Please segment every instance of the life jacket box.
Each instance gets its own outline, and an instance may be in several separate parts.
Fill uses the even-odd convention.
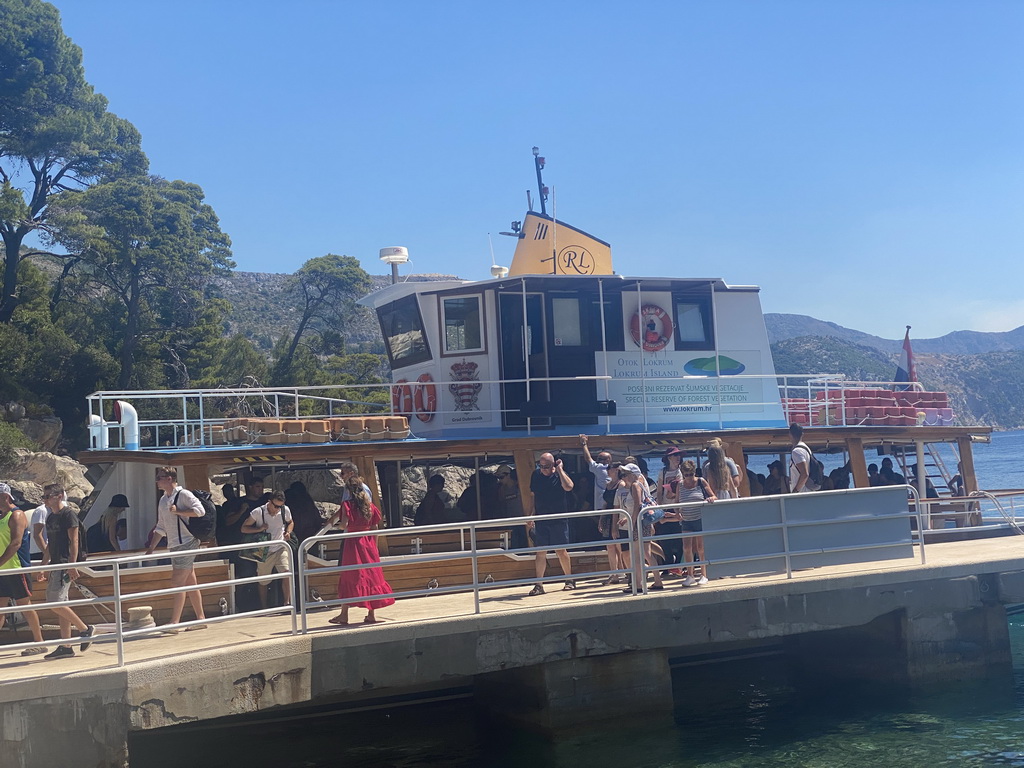
[[[282,431],[289,435],[300,434],[304,431],[304,421],[289,419],[283,421],[283,429]]]
[[[366,430],[365,419],[361,417],[349,417],[340,420],[343,421],[339,439],[343,441],[358,441],[366,439]]]
[[[255,438],[255,442],[263,444],[279,444],[283,442],[283,428],[281,420],[267,419],[260,419],[250,423],[250,439]]]
[[[385,424],[388,439],[405,439],[409,437],[410,433],[409,423],[407,418],[400,416],[393,416],[389,417],[385,417]]]
[[[374,440],[379,440],[386,439],[386,417],[365,417],[364,422],[367,434],[367,439]]]
[[[328,421],[323,419],[318,419],[316,420],[308,420],[304,422],[306,432],[315,435],[330,435],[330,427]]]
[[[210,437],[212,445],[223,445],[227,443],[226,429],[221,425],[212,425]]]

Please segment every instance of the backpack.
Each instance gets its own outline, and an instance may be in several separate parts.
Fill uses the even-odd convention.
[[[809,456],[808,469],[808,476],[811,482],[820,489],[824,480],[824,468],[822,462],[817,460],[810,448],[804,442],[799,442],[796,447],[802,447],[807,451]]]
[[[209,492],[200,490],[190,491],[200,502],[204,510],[204,515],[200,517],[188,517],[185,521],[185,526],[194,537],[203,542],[208,542],[214,540],[216,536],[216,524],[217,512],[216,507]],[[172,504],[177,506],[179,491],[174,497]],[[178,521],[180,527],[181,517]]]
[[[78,532],[78,553],[77,562],[82,562],[87,559],[89,551],[85,526],[80,524],[77,528]]]

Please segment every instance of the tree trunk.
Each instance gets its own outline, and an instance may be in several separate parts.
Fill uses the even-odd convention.
[[[134,265],[128,290],[128,300],[125,333],[120,356],[121,369],[118,379],[118,387],[122,390],[128,389],[134,372],[134,352],[138,344],[140,317],[139,265]]]
[[[7,323],[11,321],[14,311],[18,303],[17,295],[17,274],[20,261],[20,250],[25,234],[18,231],[3,231],[2,236],[6,253],[2,296],[0,296],[0,322]]]

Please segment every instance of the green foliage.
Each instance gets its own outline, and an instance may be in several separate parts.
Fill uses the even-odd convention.
[[[79,192],[65,192],[52,206],[51,217],[57,228],[53,237],[79,257],[73,269],[79,290],[99,290],[111,300],[107,307],[118,346],[110,351],[119,358],[118,388],[143,387],[165,379],[174,387],[187,387],[191,380],[190,363],[211,364],[209,350],[204,357],[203,346],[220,335],[221,319],[226,307],[222,302],[207,302],[205,292],[211,278],[232,266],[228,238],[220,231],[217,218],[197,185],[151,177],[117,178]]]
[[[204,376],[195,382],[195,386],[208,388],[264,385],[268,378],[269,364],[266,356],[257,350],[253,344],[243,334],[235,334],[226,339],[220,339],[210,365],[205,370]]]
[[[0,127],[0,231],[5,247],[3,291],[0,295],[0,322],[11,322],[20,297],[18,290],[18,266],[22,257],[21,246],[29,232],[49,229],[48,208],[53,199],[70,189],[86,186],[107,175],[144,173],[148,163],[142,151],[140,134],[130,123],[107,111],[107,101],[85,81],[81,50],[63,34],[56,9],[40,0],[0,0]]]
[[[369,277],[354,257],[327,254],[307,261],[294,276],[292,287],[298,292],[301,302],[301,316],[287,346],[276,352],[272,378],[279,385],[296,385],[300,379],[313,376],[308,360],[304,362],[298,359],[300,344],[307,335],[319,336],[320,352],[325,342],[337,346],[340,339],[338,328],[342,327],[346,314],[350,312],[356,298],[365,294],[371,285]]]
[[[8,422],[0,421],[0,468],[9,467],[15,460],[15,447],[35,451],[40,448],[19,430],[16,426]]]
[[[891,381],[895,373],[895,360],[888,355],[874,348],[831,337],[806,336],[784,340],[771,345],[776,374],[842,373],[852,380],[875,381]]]

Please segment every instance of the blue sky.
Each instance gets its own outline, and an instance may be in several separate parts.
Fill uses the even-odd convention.
[[[526,211],[525,190],[535,187],[530,147],[540,146],[558,217],[611,243],[617,272],[630,275],[720,277],[732,284],[760,284],[764,311],[806,314],[894,339],[910,324],[916,337],[931,337],[962,329],[1002,331],[1024,324],[1024,259],[1024,2],[871,1],[543,2],[264,2],[260,0],[57,0],[66,33],[83,48],[87,79],[141,132],[153,173],[200,184],[232,239],[238,270],[291,273],[309,259],[330,252],[355,256],[370,273],[384,274],[377,250],[393,244],[409,247],[413,271],[453,273],[470,280],[488,277],[490,232],[499,263],[509,263],[515,241],[496,235]]]

